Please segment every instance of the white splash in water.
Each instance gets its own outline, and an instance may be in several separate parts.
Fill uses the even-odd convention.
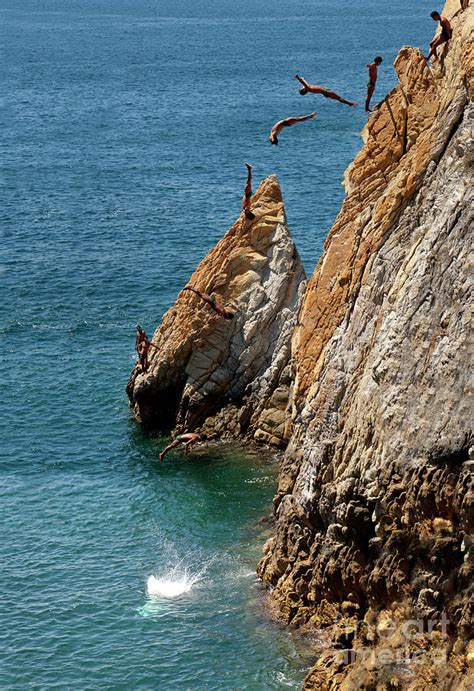
[[[149,597],[154,600],[159,599],[168,599],[177,598],[184,594],[189,593],[196,584],[203,580],[208,569],[214,561],[216,557],[211,557],[208,561],[200,565],[200,568],[186,567],[182,565],[183,560],[180,561],[167,571],[159,576],[152,575],[147,578],[147,593]]]
[[[178,577],[172,577],[158,578],[152,575],[147,579],[147,592],[150,597],[155,597],[174,598],[190,591],[196,580],[186,574],[184,576]]]

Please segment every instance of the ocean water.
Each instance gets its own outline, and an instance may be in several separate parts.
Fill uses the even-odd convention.
[[[0,0],[0,186],[1,402],[0,511],[0,689],[192,688],[227,689],[298,688],[314,656],[308,642],[268,619],[254,568],[270,528],[260,520],[269,513],[276,486],[276,461],[224,447],[203,448],[188,458],[179,453],[157,460],[164,440],[143,435],[129,419],[124,387],[134,360],[133,327],[138,321],[151,333],[197,264],[239,214],[247,160],[253,162],[255,183],[274,171],[280,179],[291,229],[309,274],[342,200],[341,174],[359,148],[365,112],[312,96],[300,97],[295,72],[363,103],[367,78],[364,64],[380,53],[384,58],[374,103],[396,82],[391,64],[401,44],[427,46],[434,30],[429,2],[358,0],[83,0]],[[276,119],[318,110],[318,119],[284,132],[279,147],[271,147],[265,138]]]

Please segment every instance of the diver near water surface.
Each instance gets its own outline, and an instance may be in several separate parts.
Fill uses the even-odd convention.
[[[173,442],[170,443],[159,455],[160,460],[162,461],[167,453],[172,449],[184,443],[185,449],[186,456],[191,450],[193,445],[201,441],[205,441],[206,438],[205,435],[196,433],[185,433],[183,434],[177,435]]]

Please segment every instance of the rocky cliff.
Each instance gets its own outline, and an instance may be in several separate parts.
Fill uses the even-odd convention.
[[[472,628],[473,502],[472,395],[469,374],[472,228],[472,184],[474,107],[472,103],[474,6],[461,14],[458,0],[448,0],[443,12],[452,22],[453,36],[440,61],[428,66],[419,49],[403,47],[394,63],[399,82],[370,116],[363,133],[364,146],[345,174],[346,199],[325,244],[324,253],[306,289],[303,269],[287,228],[280,191],[274,176],[263,182],[252,201],[253,221],[241,217],[198,267],[188,284],[208,293],[215,291],[236,316],[227,322],[191,292],[181,292],[152,339],[157,347],[146,375],[136,367],[127,387],[135,419],[159,428],[200,429],[209,434],[256,440],[288,449],[282,463],[275,505],[276,533],[267,543],[258,571],[280,613],[289,623],[319,628],[324,651],[304,684],[307,689],[436,689],[469,688],[468,667],[474,665],[474,645]]]
[[[473,497],[472,400],[469,373],[472,274],[468,256],[472,245],[472,181],[474,108],[469,99],[472,87],[474,6],[461,14],[458,1],[448,0],[443,13],[452,20],[453,37],[441,61],[429,68],[419,49],[403,47],[394,64],[400,82],[371,115],[363,133],[364,146],[345,174],[346,199],[326,242],[324,253],[309,283],[292,341],[295,379],[292,401],[292,436],[280,473],[279,491],[275,501],[276,535],[267,542],[259,572],[286,621],[328,628],[326,651],[306,679],[306,688],[437,688],[467,688],[466,669],[474,657],[471,626]],[[346,650],[345,655],[331,651],[331,645]],[[403,652],[402,663],[393,653]],[[415,628],[404,626],[412,618]]]
[[[167,312],[152,339],[157,348],[151,351],[151,363],[146,374],[141,373],[139,365],[134,369],[127,388],[133,412],[137,420],[156,427],[190,431],[199,429],[211,436],[251,438],[277,446],[285,446],[288,438],[285,412],[290,388],[290,341],[305,281],[304,270],[287,227],[280,189],[275,176],[262,183],[251,201],[254,220],[246,219],[243,214],[210,253],[205,257],[189,280],[189,285],[208,294],[215,292],[222,303],[234,313],[233,320],[227,320],[217,314],[194,293],[182,291],[173,307]]]

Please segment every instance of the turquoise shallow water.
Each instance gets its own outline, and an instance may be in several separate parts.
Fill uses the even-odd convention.
[[[298,688],[312,657],[305,642],[266,619],[254,570],[268,528],[258,522],[269,513],[277,479],[274,462],[219,447],[200,451],[188,460],[176,453],[160,464],[157,457],[163,441],[143,436],[130,420],[123,388],[134,360],[132,327],[137,321],[151,332],[196,265],[238,215],[244,179],[243,160],[253,161],[256,181],[275,171],[281,182],[291,228],[309,272],[313,268],[342,197],[341,174],[358,149],[364,112],[300,95],[292,76],[296,71],[362,101],[366,82],[365,63],[379,52],[386,58],[377,94],[380,98],[395,81],[390,63],[402,43],[427,44],[433,30],[429,2],[319,1],[101,0],[2,0],[0,7],[0,116],[1,250],[0,259],[1,373],[0,524],[0,688],[47,688],[233,688],[237,689]],[[319,120],[286,132],[278,149],[265,141],[275,119],[316,109]],[[149,598],[146,580],[151,576],[192,588],[175,599]]]
[[[0,674],[1,688],[130,688],[279,688],[280,684],[294,686],[311,658],[309,649],[291,633],[274,627],[261,609],[260,589],[253,570],[265,528],[258,525],[274,483],[273,467],[224,449],[196,453],[190,460],[175,455],[172,462],[161,465],[157,459],[158,442],[131,434],[130,441],[113,457],[104,450],[102,467],[97,467],[85,446],[81,458],[46,462],[41,473],[6,472],[3,476],[2,494],[8,507],[2,532],[3,549],[8,545],[8,560],[2,564],[2,628],[0,639],[3,660]],[[152,574],[159,581],[157,598],[147,593],[147,580]],[[167,581],[185,592],[176,597],[168,597]]]

